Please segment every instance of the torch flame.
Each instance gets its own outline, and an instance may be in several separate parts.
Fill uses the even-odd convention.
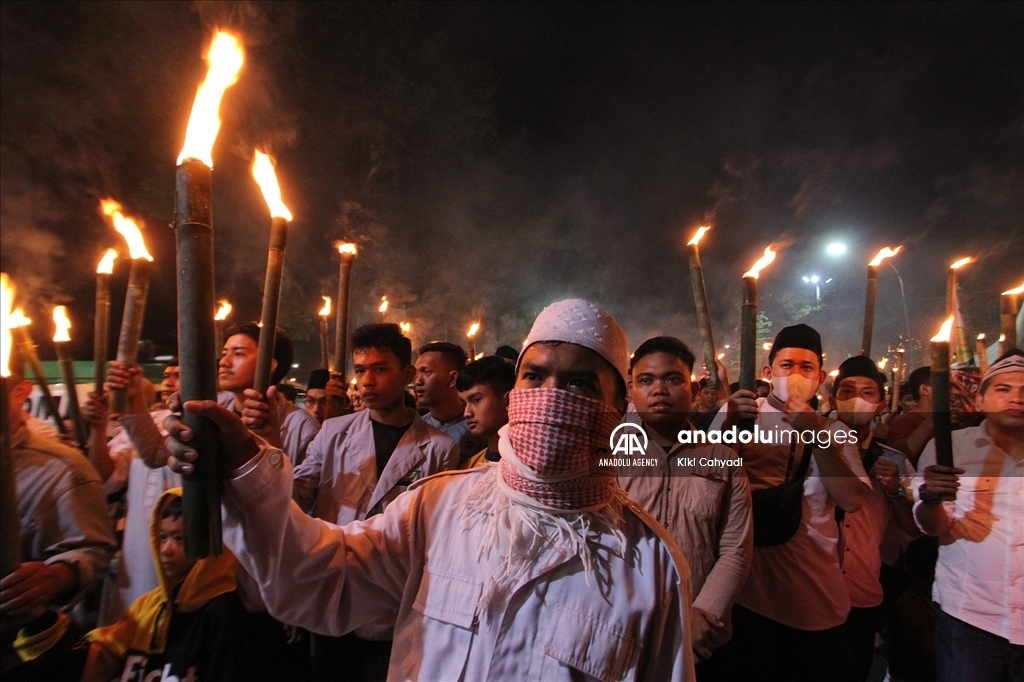
[[[986,337],[985,333],[979,333],[976,340],[983,341],[987,338]]]
[[[871,266],[876,267],[880,265],[884,259],[896,256],[902,250],[902,245],[893,249],[886,247],[882,248],[875,257],[869,264]]]
[[[10,314],[8,328],[12,329],[30,325],[32,320],[26,316],[21,308],[17,308]]]
[[[0,273],[0,376],[6,377],[10,376],[9,359],[13,342],[10,330],[14,325],[11,312],[11,308],[13,304],[14,292],[7,273]]]
[[[325,302],[323,308],[319,312],[320,316],[326,317],[330,314],[331,308],[331,297],[327,296],[321,296]]]
[[[474,322],[469,329],[468,334],[467,332],[467,337],[474,337],[478,331],[480,326],[478,322]]]
[[[273,218],[282,218],[287,221],[292,221],[292,214],[283,202],[278,181],[276,176],[274,163],[269,156],[256,149],[251,170],[254,178],[259,186]]]
[[[700,226],[697,231],[693,237],[687,244],[697,246],[700,240],[707,231],[711,229],[710,226]]]
[[[717,359],[720,360],[724,358],[725,357],[725,353],[724,352],[717,354]]]
[[[937,335],[930,340],[934,342],[949,342],[953,323],[953,317],[952,315],[946,319]]]
[[[67,315],[67,311],[65,306],[56,306],[53,311],[53,319],[56,329],[53,338],[53,342],[70,342],[70,337],[69,332],[71,327],[71,323]]]
[[[970,257],[966,257],[957,261],[950,265],[950,269],[954,270],[958,269],[963,266],[974,262],[974,258]]]
[[[743,277],[751,277],[757,279],[760,271],[769,265],[776,258],[776,252],[772,250],[770,244],[765,250],[763,255],[754,265],[751,270],[744,274]]]
[[[236,82],[244,60],[244,53],[236,37],[218,30],[205,57],[209,62],[209,69],[203,83],[199,86],[187,126],[184,145],[177,161],[178,166],[188,159],[196,159],[212,169],[212,149],[220,128],[219,106],[225,90]]]
[[[386,296],[382,296],[381,303],[379,307],[379,312],[384,313],[387,311],[389,303]]]
[[[128,245],[131,259],[145,259],[149,261],[154,260],[147,250],[140,230],[133,220],[124,216],[121,211],[121,204],[111,198],[100,201],[102,212],[111,218],[115,228],[124,238]]]
[[[1015,295],[1024,293],[1024,282],[1021,285],[1014,289],[1003,292],[1002,296],[1003,295]]]
[[[399,326],[403,334],[409,334],[411,330],[411,324],[407,322],[399,322]]]
[[[219,300],[219,307],[215,315],[215,321],[224,321],[230,313],[232,309],[232,305],[225,299]]]
[[[883,357],[878,361],[877,365],[880,370],[884,370],[887,363],[888,358]]]
[[[483,358],[485,354],[483,353],[485,352],[480,352],[475,355],[474,360],[479,360]]]
[[[99,263],[97,269],[97,274],[112,274],[114,261],[117,257],[117,252],[113,249],[108,249]]]
[[[1000,343],[1004,343],[1006,341],[1006,337],[1004,332],[1003,334],[1000,334],[1000,336],[998,340]]]
[[[349,254],[353,255],[353,256],[357,254],[357,248],[355,244],[351,243],[343,243],[338,245],[338,249],[339,253],[344,254]]]

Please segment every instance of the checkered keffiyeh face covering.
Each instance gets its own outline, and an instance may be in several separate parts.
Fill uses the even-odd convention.
[[[513,389],[509,395],[508,447],[503,449],[500,470],[504,483],[515,493],[526,496],[543,508],[562,511],[580,511],[596,508],[611,501],[615,490],[614,469],[594,470],[592,466],[596,459],[610,454],[609,437],[621,420],[619,413],[607,404],[556,388]]]

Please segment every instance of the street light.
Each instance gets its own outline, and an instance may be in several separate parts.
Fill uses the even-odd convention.
[[[840,256],[844,254],[847,250],[846,244],[835,242],[830,244],[829,244],[826,250],[829,256]]]
[[[820,300],[820,277],[817,275],[810,276],[805,276],[802,278],[805,283],[811,283],[815,285],[816,300]]]

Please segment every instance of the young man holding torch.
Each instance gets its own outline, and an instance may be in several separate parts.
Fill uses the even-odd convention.
[[[658,460],[658,467],[619,468],[618,481],[627,494],[662,523],[678,543],[689,564],[694,597],[691,613],[691,644],[697,665],[698,679],[714,679],[706,674],[714,653],[731,635],[730,613],[735,598],[747,576],[752,556],[751,501],[749,484],[731,449],[724,444],[684,445],[679,442],[679,431],[692,431],[690,378],[695,356],[681,340],[671,337],[655,337],[638,346],[631,359],[632,377],[629,390],[637,411],[626,416],[631,422],[639,424],[649,438],[645,455]],[[695,463],[679,466],[679,458]]]
[[[775,441],[735,445],[751,484],[753,501],[754,549],[750,576],[737,598],[733,612],[734,638],[715,656],[723,666],[722,679],[773,679],[789,670],[797,680],[844,680],[850,671],[845,625],[851,606],[839,559],[840,534],[835,518],[837,507],[851,513],[861,507],[869,491],[868,480],[848,427],[818,415],[808,403],[827,376],[822,369],[821,337],[815,329],[802,324],[782,329],[775,339],[762,375],[773,384],[770,396],[756,399],[753,391],[737,390],[710,428],[724,431],[743,418],[752,418],[761,435],[772,434]]]
[[[242,416],[247,426],[259,431],[260,435],[282,448],[296,466],[305,458],[307,447],[321,426],[311,414],[285,400],[263,396],[253,388],[254,384],[259,346],[260,326],[255,322],[244,322],[232,326],[225,333],[225,340],[218,368],[219,389],[218,402]],[[271,367],[270,386],[279,383],[290,371],[294,353],[292,342],[285,329],[278,328]],[[271,402],[278,412],[272,422],[268,418]]]
[[[595,466],[610,453],[609,439],[624,410],[628,351],[625,333],[608,313],[583,300],[569,300],[551,305],[537,317],[519,361],[516,387],[509,395],[509,425],[499,465],[443,474],[417,483],[376,516],[341,527],[306,517],[290,500],[288,463],[279,451],[251,434],[234,415],[209,401],[185,403],[186,410],[215,421],[223,448],[221,475],[225,477],[225,541],[254,578],[273,615],[293,624],[336,635],[379,621],[393,621],[395,638],[388,679],[506,679],[571,680],[587,675],[601,679],[693,680],[689,642],[690,575],[685,559],[662,526],[625,497],[615,483],[615,470]],[[174,421],[175,467],[190,472],[197,454],[188,444],[191,431]]]
[[[935,440],[927,444],[919,462],[920,475],[913,480],[914,516],[921,531],[941,539],[932,596],[940,608],[936,641],[936,666],[939,682],[1011,679],[1024,678],[1024,537],[1024,352],[1014,349],[992,364],[982,379],[977,405],[986,417],[980,426],[953,431],[954,467],[936,465]]]

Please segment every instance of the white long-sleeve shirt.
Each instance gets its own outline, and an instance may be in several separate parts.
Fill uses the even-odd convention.
[[[625,556],[618,556],[618,541],[608,530],[592,535],[595,563],[589,577],[576,555],[562,558],[547,550],[521,582],[515,585],[504,608],[490,621],[477,606],[486,584],[503,560],[500,549],[508,529],[501,525],[497,539],[485,536],[482,524],[465,524],[462,517],[468,493],[486,476],[489,494],[499,495],[497,467],[445,473],[417,482],[378,515],[340,527],[306,516],[290,501],[291,473],[287,460],[277,449],[265,448],[225,486],[225,541],[258,586],[272,616],[323,634],[340,635],[362,625],[389,618],[396,622],[388,680],[571,680],[583,673],[602,680],[693,680],[687,616],[690,603],[689,576],[685,561],[663,528],[633,503],[624,508],[616,530],[626,539]],[[479,547],[494,549],[476,558]]]
[[[952,437],[954,465],[964,469],[955,501],[940,503],[953,524],[939,538],[939,551],[932,596],[946,614],[1008,640],[1013,645],[1024,645],[1024,461],[1015,460],[994,444],[989,434],[987,421],[980,426],[954,431]],[[936,464],[935,443],[933,439],[925,447],[918,464],[920,475],[914,478],[912,488],[915,494],[924,482],[923,473],[925,467]],[[915,519],[923,503],[918,501],[914,508]]]

